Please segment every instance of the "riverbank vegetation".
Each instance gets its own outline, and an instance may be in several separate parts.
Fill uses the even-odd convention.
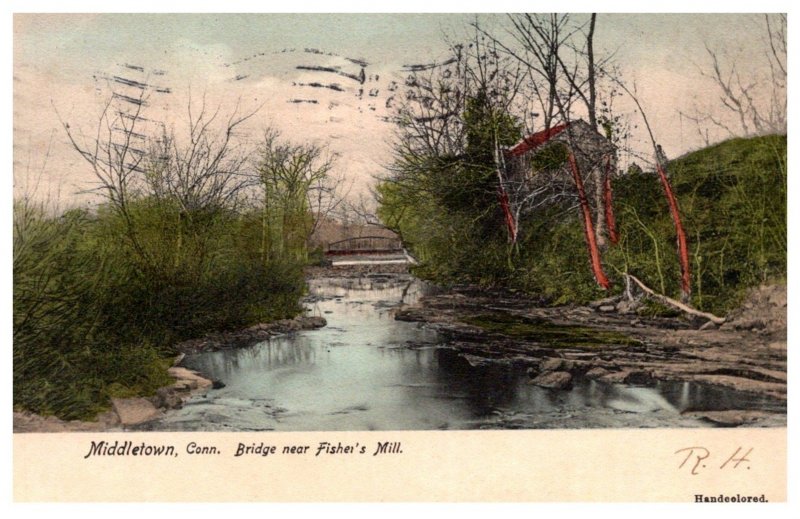
[[[668,166],[687,230],[694,291],[690,302],[697,308],[723,315],[737,306],[747,289],[765,283],[784,283],[786,278],[786,136],[770,136],[726,141],[670,162]],[[481,213],[493,215],[495,227],[476,228],[466,206],[456,213],[434,197],[403,197],[407,187],[388,182],[381,186],[383,205],[380,210],[386,221],[393,222],[421,263],[416,274],[441,283],[472,283],[506,287],[540,295],[550,304],[579,303],[610,295],[598,288],[589,269],[581,225],[571,212],[555,209],[530,216],[521,222],[527,230],[513,248],[509,246],[496,199],[488,202]],[[675,232],[657,176],[653,172],[635,171],[613,179],[616,216],[620,241],[605,250],[604,263],[614,284],[610,293],[620,293],[625,287],[622,275],[630,272],[660,293],[676,297],[680,290],[680,271],[675,250]]]
[[[378,187],[381,221],[398,233],[420,262],[414,273],[439,283],[498,286],[538,295],[549,304],[582,303],[626,291],[626,275],[635,276],[659,294],[682,300],[703,311],[725,314],[737,306],[748,287],[786,280],[786,135],[737,137],[668,162],[639,103],[609,62],[592,49],[595,18],[579,22],[564,15],[510,15],[511,43],[473,24],[474,36],[468,46],[453,46],[449,65],[412,72],[407,78],[408,100],[396,111],[397,134],[390,173]],[[643,121],[652,139],[653,161],[626,148],[633,124]],[[623,117],[612,110],[616,98],[631,97],[638,110]],[[597,136],[613,144],[617,157],[595,152]],[[522,175],[514,172],[507,162],[527,152]],[[544,124],[533,134],[529,117],[531,105]],[[590,140],[572,131],[578,121],[594,133]],[[642,310],[657,313],[667,310],[650,303]],[[612,285],[605,291],[600,274],[609,276]],[[629,152],[627,165],[617,161],[621,154]],[[575,151],[577,170],[571,163],[570,150]],[[686,258],[681,262],[681,242],[685,243]],[[531,143],[519,141],[523,134],[531,136]]]
[[[308,256],[306,244],[319,211],[314,202],[335,196],[328,178],[334,160],[315,144],[294,144],[269,131],[267,142],[251,150],[234,140],[235,129],[254,114],[234,115],[218,129],[204,110],[190,125],[186,135],[147,133],[137,148],[132,137],[144,133],[145,118],[123,105],[105,110],[99,129],[125,127],[122,138],[112,131],[90,143],[71,141],[95,173],[103,202],[92,209],[57,210],[28,196],[14,201],[13,266],[13,315],[14,406],[18,408],[68,419],[87,419],[108,406],[111,397],[146,395],[171,382],[166,373],[178,341],[297,315],[304,290],[303,267]]]

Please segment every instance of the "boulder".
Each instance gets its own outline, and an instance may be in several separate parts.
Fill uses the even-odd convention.
[[[638,308],[640,307],[640,303],[636,301],[626,300],[621,300],[616,306],[616,311],[621,314],[630,314],[635,313]]]
[[[765,321],[757,318],[750,319],[742,319],[733,323],[735,328],[739,330],[750,330],[754,331],[759,330],[766,328],[767,324]]]
[[[614,312],[617,308],[613,305],[602,305],[597,308],[597,311],[603,313],[607,313]]]
[[[152,400],[156,407],[166,409],[180,409],[183,405],[183,400],[177,388],[169,387],[162,387],[157,390],[155,395]]]
[[[684,413],[684,416],[691,416],[695,418],[702,419],[720,426],[727,427],[735,427],[750,424],[757,423],[772,416],[771,414],[766,412],[753,410],[727,410],[723,411],[699,411]]]
[[[185,390],[202,390],[212,387],[213,383],[212,381],[203,377],[196,372],[182,367],[173,367],[168,369],[168,373],[177,380],[173,387]]]
[[[557,357],[550,357],[542,360],[539,366],[539,370],[542,372],[550,372],[557,371],[565,369],[565,360]]]
[[[650,371],[644,370],[633,370],[626,375],[623,380],[625,384],[643,386],[651,385],[654,383],[654,379],[653,375]]]
[[[609,374],[609,371],[602,367],[597,366],[593,368],[586,372],[585,376],[590,379],[598,379],[603,377]]]
[[[787,348],[787,342],[785,341],[773,341],[768,344],[768,349],[777,352],[785,352]]]
[[[97,422],[104,428],[111,428],[120,425],[120,420],[118,415],[113,410],[109,410],[102,413],[98,414],[96,418]]]
[[[555,371],[542,374],[530,381],[531,384],[550,389],[567,389],[571,387],[572,383],[572,376],[569,372],[561,371]]]
[[[112,408],[119,418],[120,422],[123,426],[140,424],[157,419],[163,416],[163,413],[156,408],[153,403],[144,398],[114,398],[112,401]]]
[[[609,372],[601,376],[597,379],[602,382],[610,384],[620,384],[625,383],[626,379],[631,372],[628,370],[617,371]]]

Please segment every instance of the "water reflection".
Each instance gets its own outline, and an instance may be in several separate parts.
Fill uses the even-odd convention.
[[[553,391],[530,385],[527,374],[497,363],[475,368],[439,341],[436,333],[416,324],[393,320],[392,310],[401,302],[414,302],[427,288],[410,276],[377,276],[368,278],[312,280],[308,312],[324,316],[329,324],[324,329],[272,339],[247,348],[190,356],[185,364],[225,383],[226,387],[190,401],[183,409],[170,414],[154,427],[167,430],[370,430],[447,429],[526,427],[592,427],[695,426],[706,425],[681,415],[683,410],[741,408],[744,403],[767,408],[763,400],[748,401],[741,394],[684,383],[663,383],[653,388],[626,387],[578,379],[571,391]]]

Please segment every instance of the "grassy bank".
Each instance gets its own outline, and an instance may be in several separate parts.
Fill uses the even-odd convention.
[[[692,304],[701,309],[723,314],[737,306],[747,289],[765,283],[785,281],[787,265],[787,143],[785,136],[767,136],[747,139],[733,139],[692,153],[671,162],[668,167],[673,187],[678,198],[688,239],[692,274]],[[607,261],[617,271],[627,270],[643,279],[650,286],[662,293],[676,296],[679,292],[679,270],[675,248],[675,233],[660,186],[653,175],[640,174],[623,177],[614,184],[623,239],[620,246],[609,250]]]
[[[66,419],[87,419],[108,406],[110,396],[148,395],[169,382],[166,371],[172,356],[171,346],[181,340],[294,315],[299,311],[298,300],[303,291],[302,264],[286,255],[264,253],[263,215],[259,212],[235,211],[223,208],[185,211],[170,202],[146,197],[130,203],[125,214],[103,205],[96,211],[72,210],[62,213],[49,212],[43,205],[21,199],[14,206],[13,313],[14,406],[43,414],[53,414]]]

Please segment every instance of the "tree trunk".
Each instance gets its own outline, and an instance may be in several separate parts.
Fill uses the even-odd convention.
[[[511,210],[508,194],[505,188],[504,173],[506,168],[501,149],[495,135],[494,158],[495,170],[498,180],[498,196],[501,207],[503,211],[505,220],[509,235],[509,241],[512,245],[516,244],[518,231],[517,222]]]
[[[677,201],[674,195],[663,165],[658,160],[656,166],[669,205],[672,218],[675,226],[679,259],[681,270],[681,300],[685,302],[688,301],[691,294],[691,277],[687,241],[681,219]]]
[[[517,239],[517,229],[515,219],[510,209],[509,200],[507,193],[501,184],[498,189],[498,195],[501,207],[503,211],[509,235],[509,241],[511,244],[515,244]]]
[[[616,227],[615,216],[613,210],[613,197],[611,181],[610,166],[611,162],[610,158],[606,155],[604,175],[603,189],[605,213],[605,217],[609,238],[613,245],[619,243],[619,235]]]
[[[592,12],[590,19],[590,26],[587,38],[587,58],[589,97],[589,101],[587,106],[589,121],[593,129],[597,129],[596,106],[596,80],[593,43],[597,14]]]
[[[639,279],[632,275],[626,273],[626,283],[628,286],[631,279],[646,293],[657,300],[691,315],[695,315],[709,320],[719,325],[724,323],[727,319],[708,313],[697,310],[681,302],[676,301],[664,295],[655,293],[654,291],[642,283]]]
[[[606,246],[606,220],[605,216],[606,212],[604,190],[605,179],[604,171],[596,166],[593,170],[594,181],[595,215],[595,233],[597,245],[600,250],[605,250]]]
[[[600,252],[596,243],[591,214],[583,183],[575,156],[570,152],[568,159],[578,193],[583,219],[584,232],[589,252],[592,269],[596,280],[599,286],[606,290],[610,287],[610,283],[603,271],[600,256]]]

